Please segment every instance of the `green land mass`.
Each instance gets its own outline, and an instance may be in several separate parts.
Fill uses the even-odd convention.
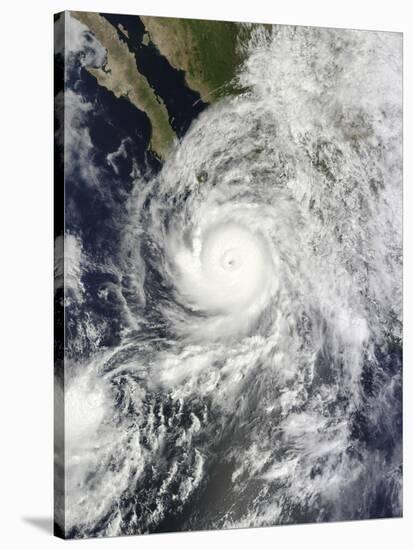
[[[233,81],[237,68],[243,59],[243,53],[239,45],[239,38],[249,32],[246,26],[238,23],[230,22],[184,19],[144,16],[140,16],[153,42],[161,52],[175,68],[185,71],[186,82],[190,88],[200,93],[203,101],[210,103],[225,95],[234,93],[236,89]]]

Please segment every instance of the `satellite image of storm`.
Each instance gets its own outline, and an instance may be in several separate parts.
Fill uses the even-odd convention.
[[[68,539],[402,517],[402,34],[398,33],[66,11],[55,16],[55,534]]]

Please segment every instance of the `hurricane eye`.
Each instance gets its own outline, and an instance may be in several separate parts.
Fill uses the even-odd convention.
[[[233,271],[240,269],[243,263],[242,257],[236,249],[228,249],[222,254],[220,263],[224,270]]]

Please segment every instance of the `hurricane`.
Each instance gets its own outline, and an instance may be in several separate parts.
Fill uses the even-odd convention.
[[[133,169],[133,181],[121,206],[113,206],[110,231],[116,236],[95,255],[88,250],[81,232],[65,234],[67,319],[73,314],[83,319],[70,342],[72,350],[65,372],[65,401],[66,533],[78,537],[259,526],[399,516],[402,508],[401,375],[402,312],[401,39],[399,34],[275,25],[254,27],[239,47],[245,55],[233,82],[241,93],[226,96],[201,110],[158,168]],[[85,132],[79,113],[94,108],[74,87],[71,118],[66,123],[75,138]],[[80,66],[101,66],[105,55],[97,40],[88,38],[88,54],[81,57]],[[112,204],[114,186],[92,191]],[[105,338],[109,324],[116,322],[118,338]],[[127,147],[116,154],[122,159],[131,155]],[[84,179],[91,183],[92,161]],[[82,44],[70,54],[78,60]],[[88,297],[94,284],[94,302]]]

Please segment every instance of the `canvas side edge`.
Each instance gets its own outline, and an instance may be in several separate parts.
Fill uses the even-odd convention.
[[[66,15],[64,11],[54,15],[54,186],[54,317],[54,535],[60,538],[65,538],[65,471],[64,400],[64,291],[64,182],[64,139],[65,49],[65,27]]]

